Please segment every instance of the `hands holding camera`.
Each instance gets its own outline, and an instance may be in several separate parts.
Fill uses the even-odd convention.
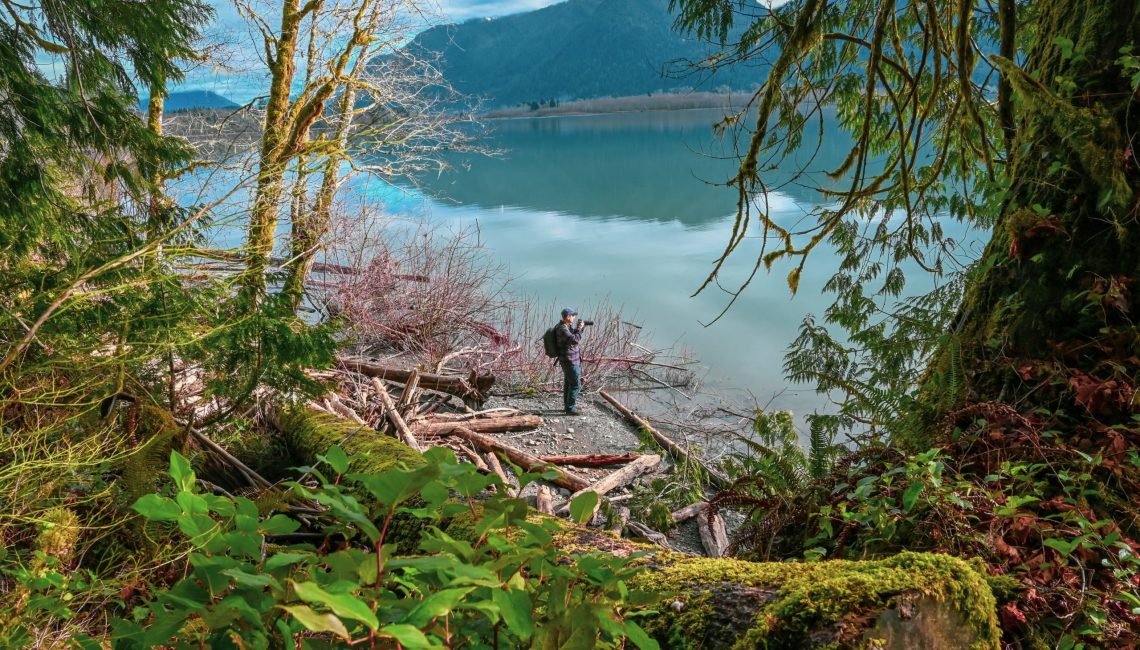
[[[594,322],[590,320],[578,319],[578,329],[583,329],[587,326],[591,326],[594,325]]]

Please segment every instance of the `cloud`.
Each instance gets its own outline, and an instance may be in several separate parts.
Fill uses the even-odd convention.
[[[539,9],[556,3],[561,0],[440,0],[441,13],[450,21],[461,22],[474,18],[489,17],[497,17]]]

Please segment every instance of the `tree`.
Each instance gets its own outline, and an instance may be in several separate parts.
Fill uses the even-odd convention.
[[[840,252],[841,266],[829,286],[838,296],[825,321],[846,331],[846,345],[809,319],[786,362],[790,375],[843,395],[835,425],[890,431],[892,442],[905,453],[941,446],[959,456],[948,462],[974,490],[999,490],[1000,499],[1028,494],[1048,505],[1021,507],[1025,534],[1015,536],[1001,513],[988,523],[987,546],[963,546],[1050,596],[1022,597],[1003,620],[1010,631],[1029,619],[1053,620],[1055,636],[1075,643],[1083,623],[1105,644],[1131,644],[1132,613],[1114,603],[1135,601],[1135,496],[1140,478],[1133,462],[1140,433],[1132,417],[1137,370],[1131,287],[1140,260],[1135,246],[1137,167],[1132,138],[1137,129],[1134,47],[1140,34],[1140,10],[1134,2],[931,2],[802,0],[770,10],[707,0],[673,0],[679,25],[727,46],[715,65],[779,49],[770,75],[752,99],[757,113],[745,132],[747,114],[730,115],[720,126],[745,140],[740,169],[728,182],[738,192],[738,214],[729,242],[704,286],[709,286],[754,219],[775,242],[755,266],[791,259],[788,282],[794,292],[806,258],[824,241]],[[852,152],[823,190],[830,203],[799,233],[774,223],[763,208],[763,172],[812,132],[808,125],[831,109],[854,138]],[[959,269],[942,226],[947,217],[993,233],[979,260]],[[945,280],[936,293],[910,305],[891,305],[904,283],[900,262],[907,259]],[[1051,575],[1002,552],[1025,540],[1048,547],[1041,559],[1060,567]],[[1114,531],[1106,545],[1079,536],[1090,528]],[[730,28],[743,17],[747,24],[738,43],[724,43]],[[1099,488],[1081,493],[1076,476],[1088,476]],[[1011,466],[1034,477],[1025,482],[1008,475]],[[926,544],[916,531],[910,543]]]
[[[263,299],[267,286],[266,270],[274,249],[276,225],[292,172],[292,240],[285,290],[296,307],[319,240],[327,228],[332,201],[356,149],[382,163],[359,165],[374,171],[408,170],[424,156],[463,138],[445,125],[454,120],[438,107],[451,96],[445,83],[427,62],[405,57],[397,49],[413,30],[410,16],[423,17],[425,10],[412,0],[282,0],[279,25],[275,29],[249,0],[235,0],[240,13],[260,33],[270,80],[262,130],[254,204],[249,218],[248,261],[243,291],[254,304]],[[320,177],[311,199],[308,184],[314,175]]]

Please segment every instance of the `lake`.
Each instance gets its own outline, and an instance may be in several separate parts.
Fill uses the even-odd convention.
[[[775,264],[770,275],[763,270],[724,316],[708,327],[731,297],[714,285],[692,298],[726,244],[735,211],[735,190],[722,186],[737,167],[730,142],[720,142],[710,127],[721,115],[716,109],[501,120],[491,121],[487,144],[503,153],[495,157],[469,155],[450,159],[453,169],[440,176],[419,179],[418,187],[382,193],[387,211],[452,227],[477,227],[482,244],[515,276],[514,289],[546,303],[571,304],[588,317],[590,305],[605,297],[623,309],[629,320],[643,324],[650,346],[687,346],[707,368],[705,389],[722,393],[750,393],[772,408],[793,410],[800,417],[826,403],[810,386],[788,385],[782,374],[783,355],[805,313],[821,314],[829,302],[820,289],[834,271],[834,259],[822,250],[805,268],[796,297],[791,295],[785,280],[790,266]],[[808,155],[797,151],[798,160],[766,175],[770,211],[777,222],[792,225],[818,204],[818,192],[790,180]],[[839,165],[849,150],[847,136],[826,131],[818,152],[808,166],[814,182]],[[755,231],[720,274],[725,287],[734,288],[753,268],[761,241]]]

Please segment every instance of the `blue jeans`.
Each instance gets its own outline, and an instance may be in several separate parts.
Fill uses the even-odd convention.
[[[563,390],[564,404],[565,411],[574,411],[576,407],[576,402],[581,389],[581,369],[579,364],[575,364],[565,360],[559,360],[564,374],[564,386]]]

